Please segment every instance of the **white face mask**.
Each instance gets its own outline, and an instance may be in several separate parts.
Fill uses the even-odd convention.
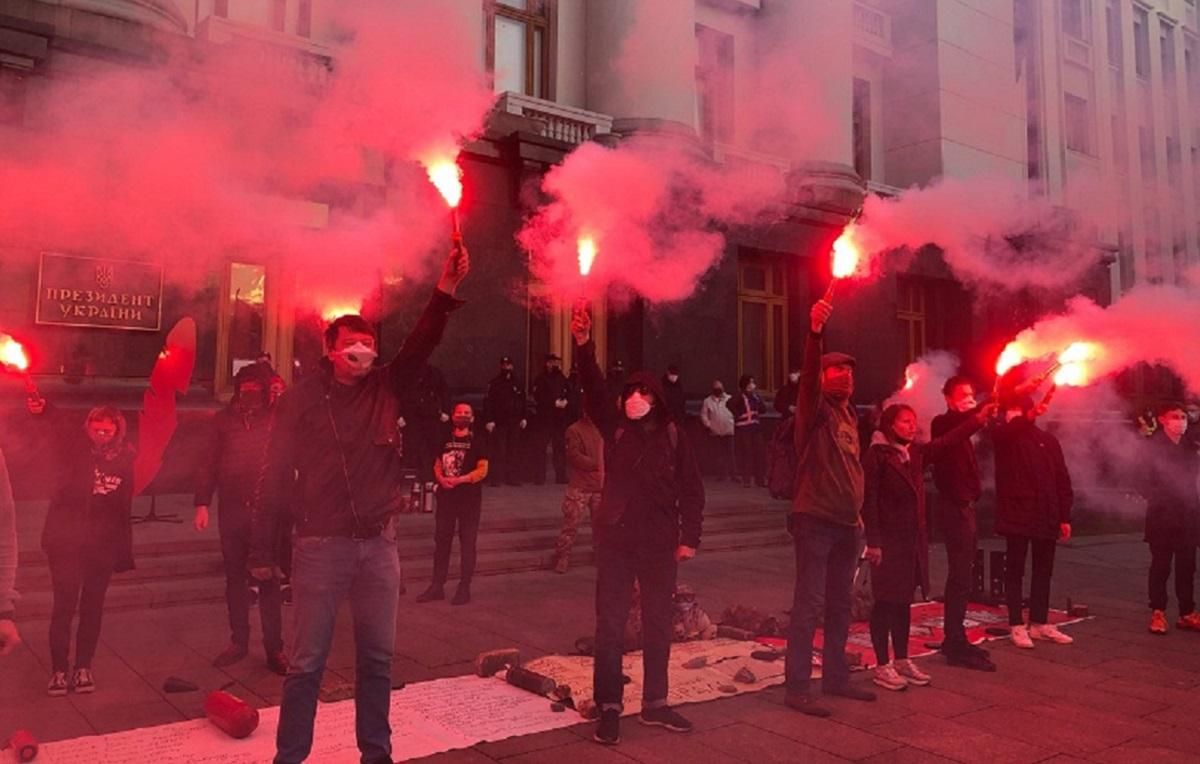
[[[356,374],[361,376],[369,371],[378,355],[374,349],[367,347],[363,342],[356,342],[355,344],[338,352]]]
[[[797,371],[789,374],[789,380],[793,383],[798,382],[800,375]]]
[[[1187,432],[1188,422],[1186,418],[1172,418],[1163,423],[1163,430],[1168,436],[1174,439],[1179,439]]]
[[[669,381],[673,384],[678,381],[679,377],[678,375],[671,374],[667,377]]]
[[[972,395],[961,400],[955,407],[955,411],[962,413],[964,413],[976,408],[977,404],[976,398]]]
[[[1022,416],[1023,416],[1024,412],[1020,409],[1010,409],[1005,412],[1005,421],[1010,422]]]
[[[746,392],[751,393],[755,391],[756,389],[756,384],[752,383],[749,383],[746,388]]]
[[[650,411],[652,407],[650,402],[638,392],[633,392],[626,400],[624,406],[624,411],[627,417],[632,420],[639,420],[645,417]]]

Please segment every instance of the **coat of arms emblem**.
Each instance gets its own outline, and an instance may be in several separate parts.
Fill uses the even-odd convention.
[[[95,279],[98,286],[103,289],[107,289],[111,287],[114,279],[114,265],[98,265],[95,269]]]

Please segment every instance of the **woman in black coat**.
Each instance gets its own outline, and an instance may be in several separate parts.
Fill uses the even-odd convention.
[[[49,631],[52,673],[47,692],[53,696],[63,696],[71,686],[79,694],[95,690],[91,667],[100,632],[104,601],[112,574],[133,569],[131,517],[134,453],[125,440],[126,424],[123,415],[113,407],[92,408],[81,426],[71,423],[63,412],[48,409],[43,399],[36,398],[29,401],[30,411],[54,428],[60,478],[50,503],[41,541],[49,563],[53,590],[53,604]],[[78,609],[79,618],[76,636],[75,671],[68,686],[71,623]]]
[[[864,460],[865,494],[862,516],[867,540],[866,556],[874,566],[871,577],[874,602],[870,625],[877,661],[874,683],[887,689],[902,690],[909,684],[928,685],[931,678],[907,658],[913,592],[919,586],[926,597],[930,593],[928,535],[924,480],[925,468],[982,427],[993,408],[986,407],[948,433],[927,443],[913,443],[918,428],[916,412],[908,405],[894,404],[885,409]],[[889,636],[895,659],[894,664],[889,657]]]

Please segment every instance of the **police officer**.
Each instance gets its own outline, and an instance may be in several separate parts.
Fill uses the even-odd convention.
[[[491,462],[489,485],[496,486],[502,481],[511,486],[520,485],[519,474],[519,460],[521,433],[527,428],[526,401],[523,387],[515,376],[513,363],[510,357],[505,356],[500,359],[500,372],[489,382],[484,409],[485,428],[491,437]]]
[[[552,445],[552,459],[556,483],[563,484],[567,483],[565,452],[565,433],[572,421],[569,415],[571,386],[563,372],[559,355],[549,354],[545,357],[545,369],[534,381],[531,392],[535,408],[533,423],[531,463],[533,483],[540,485],[545,483],[546,444]]]

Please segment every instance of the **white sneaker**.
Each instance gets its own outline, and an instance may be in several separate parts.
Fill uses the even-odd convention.
[[[900,659],[895,662],[896,672],[909,684],[919,686],[926,686],[931,683],[932,677],[923,671],[910,659]]]
[[[1034,648],[1034,644],[1030,636],[1029,627],[1023,625],[1016,625],[1011,627],[1011,637],[1012,641],[1017,647],[1025,649],[1030,649]]]
[[[873,682],[877,685],[886,689],[896,691],[905,690],[908,685],[907,681],[899,674],[894,666],[890,663],[875,667]]]
[[[1034,639],[1050,641],[1057,644],[1063,645],[1072,644],[1074,640],[1072,637],[1062,632],[1054,624],[1031,624],[1029,631],[1031,637]]]
[[[67,695],[68,691],[68,687],[67,678],[65,672],[54,672],[51,677],[48,684],[47,691],[48,695],[58,697]]]

